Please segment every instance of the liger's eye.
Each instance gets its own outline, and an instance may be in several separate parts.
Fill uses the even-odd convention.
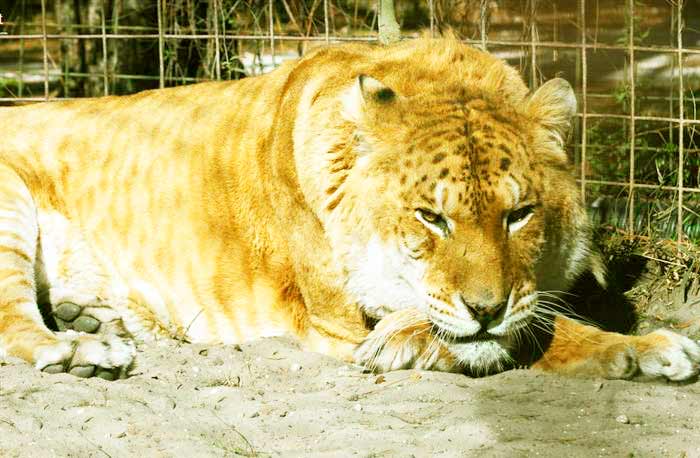
[[[447,236],[450,231],[449,225],[446,219],[441,215],[423,208],[418,208],[416,211],[416,218],[429,228],[443,237]]]
[[[534,205],[527,205],[520,208],[514,210],[509,213],[506,218],[506,222],[509,232],[513,233],[524,226],[528,222],[530,218],[533,214],[535,207]]]
[[[417,209],[417,210],[422,218],[427,222],[432,224],[436,224],[443,220],[443,219],[440,215],[425,209],[419,208],[421,209]]]

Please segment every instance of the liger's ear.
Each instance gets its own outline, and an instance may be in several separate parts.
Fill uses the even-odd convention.
[[[565,142],[568,137],[571,126],[571,121],[577,110],[577,103],[574,91],[571,86],[566,80],[559,78],[555,78],[542,85],[529,99],[527,103],[528,112],[546,128],[550,130],[555,140],[563,147]]]
[[[393,90],[378,80],[369,76],[361,75],[357,79],[357,84],[360,90],[362,97],[365,102],[369,102],[388,103],[393,101],[396,95]]]
[[[379,105],[392,103],[396,97],[396,93],[389,87],[380,81],[367,75],[359,75],[356,79],[353,85],[343,98],[343,113],[348,119],[356,122],[360,120],[365,108],[369,105],[379,104]]]

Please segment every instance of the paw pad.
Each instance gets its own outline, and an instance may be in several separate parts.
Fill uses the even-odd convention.
[[[82,308],[76,304],[68,302],[62,303],[55,308],[54,315],[55,317],[64,321],[69,322],[73,321],[81,312]]]
[[[88,315],[89,312],[87,308],[71,302],[65,302],[58,305],[53,312],[59,331],[74,330],[81,332],[92,333],[97,332],[101,324],[101,321],[92,316]]]
[[[96,319],[92,317],[88,316],[78,316],[73,323],[73,328],[77,331],[89,333],[95,333],[99,328],[101,323]]]
[[[67,372],[73,375],[82,378],[87,378],[92,377],[95,372],[95,366],[91,365],[86,366],[77,366],[72,368]]]
[[[54,308],[53,315],[59,331],[64,331],[73,330],[90,334],[97,333],[105,334],[109,333],[122,336],[128,335],[118,314],[110,307],[102,305],[94,305],[84,306],[71,302],[62,302]]]
[[[135,352],[133,342],[113,336],[98,336],[69,332],[56,334],[59,338],[55,344],[42,347],[36,353],[36,366],[44,372],[52,374],[61,373],[66,373],[83,378],[97,377],[107,380],[114,380],[118,378],[126,378],[128,371],[133,363]]]

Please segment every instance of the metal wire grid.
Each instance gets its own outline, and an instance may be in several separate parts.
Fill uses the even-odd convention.
[[[529,39],[499,40],[489,38],[489,12],[496,2],[488,0],[479,0],[478,37],[463,39],[468,43],[486,50],[495,46],[509,46],[529,48],[529,73],[526,77],[533,88],[538,85],[537,62],[538,49],[576,50],[581,67],[577,74],[579,81],[579,124],[576,161],[581,192],[585,199],[596,198],[595,194],[591,195],[591,187],[595,185],[620,188],[627,196],[627,224],[629,231],[634,229],[636,191],[645,189],[673,192],[676,210],[676,236],[678,241],[684,241],[683,218],[688,209],[684,204],[686,193],[700,193],[700,187],[685,187],[683,177],[686,155],[684,135],[688,128],[700,127],[700,120],[688,116],[684,109],[685,95],[683,65],[685,56],[700,55],[700,49],[683,47],[684,0],[672,0],[676,33],[673,45],[663,46],[646,46],[635,43],[635,20],[627,21],[627,43],[607,44],[588,41],[586,18],[587,0],[578,0],[578,19],[579,39],[576,43],[554,40],[539,40],[537,17],[538,0],[526,0],[526,28],[529,32]],[[214,79],[221,79],[221,40],[264,41],[269,43],[269,52],[274,66],[278,44],[285,41],[310,42],[376,41],[376,36],[331,35],[329,24],[329,0],[323,0],[323,35],[304,36],[275,33],[275,0],[266,0],[268,21],[266,34],[240,34],[224,33],[219,30],[218,20],[214,20],[214,33],[183,34],[169,32],[164,25],[163,16],[168,6],[166,0],[157,0],[157,33],[108,33],[105,21],[104,0],[102,3],[100,33],[47,33],[47,1],[41,0],[41,34],[18,33],[0,35],[0,40],[40,40],[43,48],[43,97],[0,97],[0,102],[32,102],[54,100],[49,91],[49,40],[100,40],[103,59],[103,94],[108,95],[110,78],[150,78],[142,75],[128,75],[110,74],[107,63],[109,40],[154,39],[158,44],[159,70],[159,87],[166,87],[165,56],[164,48],[166,40],[215,40]],[[647,116],[636,113],[636,75],[635,54],[640,52],[672,53],[676,55],[678,66],[678,78],[673,85],[677,87],[675,113],[670,111],[669,116]],[[637,152],[635,139],[637,124],[641,121],[666,122],[677,132],[677,179],[674,185],[650,184],[636,181],[635,174]],[[589,53],[602,50],[626,51],[626,81],[629,86],[629,113],[623,114],[590,112],[588,78]],[[594,119],[619,120],[626,122],[629,142],[629,171],[627,180],[594,179],[588,176],[587,167],[589,160],[588,125]],[[432,34],[437,34],[436,0],[425,0],[429,11],[429,27]],[[623,0],[630,18],[643,12],[637,0]],[[216,18],[220,14],[223,0],[210,0]],[[177,81],[188,82],[199,81],[203,79],[179,77]]]

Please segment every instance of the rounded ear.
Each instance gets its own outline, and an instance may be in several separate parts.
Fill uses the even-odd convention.
[[[367,102],[373,101],[381,103],[387,103],[393,101],[395,97],[395,92],[390,88],[378,80],[369,76],[363,75],[359,75],[357,81],[360,88],[363,99]]]
[[[353,85],[343,98],[343,112],[346,118],[357,123],[367,105],[375,104],[379,105],[388,104],[394,101],[396,97],[396,93],[390,88],[380,81],[367,75],[359,75],[355,80]]]
[[[527,103],[527,111],[553,135],[562,148],[569,134],[571,124],[571,120],[576,113],[577,107],[576,97],[570,84],[565,80],[561,78],[555,78],[542,85],[529,99]]]

